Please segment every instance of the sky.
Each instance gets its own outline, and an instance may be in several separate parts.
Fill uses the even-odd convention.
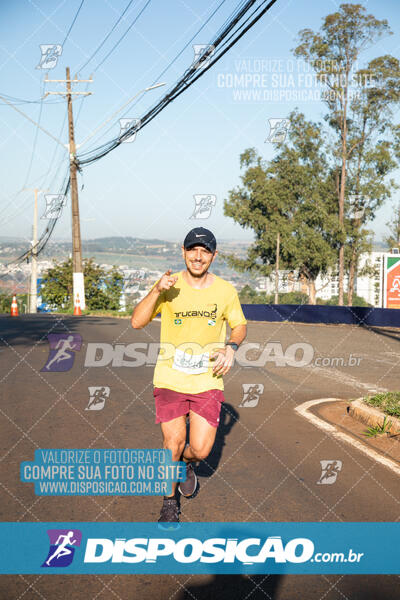
[[[39,236],[46,226],[44,194],[58,194],[68,168],[66,106],[63,95],[49,95],[40,103],[45,91],[61,92],[66,84],[54,82],[45,83],[43,79],[66,79],[66,66],[81,79],[93,78],[93,83],[73,84],[73,91],[92,91],[91,95],[74,97],[73,106],[78,153],[90,150],[118,136],[121,118],[140,119],[194,61],[194,44],[207,44],[239,4],[239,0],[150,0],[84,0],[69,35],[67,35],[82,0],[3,0],[0,4],[0,96],[14,104],[14,108],[0,100],[0,178],[0,236],[31,238],[35,187],[44,191],[39,197]],[[298,33],[303,28],[319,29],[323,18],[337,9],[339,3],[333,0],[278,0],[262,19],[214,66],[129,142],[125,142],[101,160],[84,168],[79,177],[79,197],[82,238],[125,236],[181,241],[192,227],[202,226],[211,229],[218,239],[253,240],[252,230],[245,230],[224,214],[223,205],[229,191],[240,183],[239,155],[247,148],[254,147],[265,160],[272,159],[276,150],[268,139],[270,132],[269,119],[284,119],[296,106],[309,119],[322,122],[325,109],[305,64],[292,55]],[[400,17],[397,0],[369,0],[361,3],[377,18],[388,20],[393,34],[382,39],[360,58],[360,63],[383,54],[400,55]],[[395,193],[393,200],[380,209],[372,226],[377,241],[387,233],[387,224],[400,197],[400,193]],[[54,239],[69,240],[72,234],[69,197],[54,232]],[[38,68],[42,56],[40,45],[60,44],[62,49],[53,68]],[[210,196],[212,207],[207,219],[193,218],[195,197]],[[157,82],[167,85],[141,94],[121,111],[116,112],[140,91]],[[92,56],[119,18],[118,24],[100,49]],[[61,144],[38,128],[27,117],[38,123]],[[109,122],[83,144],[105,121]],[[21,104],[16,99],[35,101]],[[113,48],[126,31],[125,38]],[[182,51],[176,62],[169,64]]]

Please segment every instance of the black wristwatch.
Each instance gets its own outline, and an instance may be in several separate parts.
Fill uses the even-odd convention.
[[[233,351],[237,351],[239,346],[234,342],[228,342],[227,341],[226,346],[230,346],[235,350]]]

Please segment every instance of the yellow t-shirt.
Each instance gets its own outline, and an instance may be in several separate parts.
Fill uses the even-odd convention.
[[[212,389],[224,389],[222,376],[213,374],[212,368],[216,361],[208,359],[215,350],[224,346],[226,338],[226,321],[231,328],[247,323],[242,310],[237,292],[233,285],[214,274],[214,280],[209,287],[202,289],[193,288],[183,279],[182,272],[170,275],[179,277],[175,285],[161,293],[155,306],[151,319],[161,312],[161,330],[160,343],[161,347],[155,368],[153,382],[155,387],[167,388],[179,392],[198,393]]]

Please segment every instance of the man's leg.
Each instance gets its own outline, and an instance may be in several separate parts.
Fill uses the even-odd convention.
[[[172,461],[179,461],[185,446],[186,436],[186,416],[184,415],[160,424],[163,436],[163,448],[172,450]],[[170,497],[174,497],[177,483],[173,481],[172,488],[172,493]]]
[[[181,494],[187,497],[191,497],[195,492],[197,488],[197,477],[192,467],[192,463],[207,458],[213,446],[215,439],[217,427],[210,424],[206,418],[190,409],[190,432],[189,443],[184,450],[182,460],[187,463],[186,472],[186,480],[180,483],[178,488]]]
[[[216,435],[217,428],[209,424],[205,418],[191,410],[189,411],[190,425],[190,430],[189,445],[186,446],[183,455],[183,460],[186,462],[190,462],[204,460],[209,454],[214,444]]]

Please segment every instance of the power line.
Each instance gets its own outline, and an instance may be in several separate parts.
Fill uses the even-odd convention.
[[[166,72],[176,61],[183,53],[191,43],[204,28],[218,11],[222,6],[226,0],[222,0],[217,7],[192,37],[185,45],[181,50],[170,62],[167,66],[158,76],[155,80],[155,82],[161,79],[161,78]]]
[[[30,248],[18,258],[14,260],[11,264],[20,263],[32,256],[32,251],[37,256],[45,247],[52,234],[55,226],[61,214],[62,208],[61,204],[55,218],[49,219],[47,226],[36,244]],[[40,124],[42,115],[43,104],[54,104],[65,101],[43,102],[43,92],[40,99],[40,103],[39,117],[36,126],[35,136],[28,171],[23,188],[24,188],[30,175],[37,142],[39,128],[43,129]],[[68,38],[77,19],[85,0],[82,0],[77,10],[63,41],[62,46],[64,46]],[[64,191],[63,195],[66,196],[70,186],[70,180],[67,172],[62,188]],[[54,163],[56,152],[56,148],[49,166],[49,168],[44,177],[47,177]],[[38,101],[25,101],[20,99],[16,99],[18,103],[37,103]],[[63,132],[66,117],[65,115],[59,138]],[[15,195],[15,199],[23,190],[23,189]],[[8,105],[12,103],[4,99]],[[41,86],[44,86],[43,81]],[[12,98],[10,95],[8,98]],[[58,144],[60,142],[56,140]]]
[[[257,0],[249,0],[245,2],[241,2],[234,14],[219,31],[209,46],[214,49],[212,53],[207,48],[197,61],[187,70],[170,90],[153,108],[148,111],[138,124],[130,128],[121,136],[93,150],[82,155],[82,158],[78,157],[78,166],[89,164],[98,160],[116,148],[123,140],[142,128],[152,120],[165,108],[202,76],[235,44],[241,39],[276,2],[278,0],[263,0],[257,8],[243,21],[243,19],[254,5]],[[61,212],[60,210],[56,218],[49,220],[49,224],[39,240],[35,249],[37,255],[44,249],[50,238]],[[30,256],[32,249],[30,249],[13,262],[21,262]],[[70,179],[67,174],[68,180],[64,180],[64,195],[66,195],[70,186]],[[149,0],[141,12],[145,9],[150,0]],[[119,41],[112,50],[117,46]]]
[[[149,4],[150,4],[151,0],[147,0],[146,4],[144,6],[140,11],[139,13],[129,26],[128,28],[118,41],[117,41],[108,53],[103,59],[96,67],[94,70],[95,73],[99,68],[107,59],[118,46],[125,37],[132,27],[133,27],[140,17]]]
[[[77,70],[78,73],[84,69],[97,53],[105,43],[108,39],[130,7],[134,0],[130,0],[130,1],[109,32],[87,61]],[[128,29],[118,41],[104,59],[97,66],[92,73],[91,78],[94,73],[105,61],[115,49],[119,44],[131,28],[137,21],[151,0],[149,0],[131,24]],[[85,98],[84,96],[81,101],[78,113],[75,122],[77,124],[84,102]],[[89,83],[84,90],[87,91]]]
[[[34,158],[37,142],[39,129],[41,121],[43,106],[43,96],[44,84],[45,83],[41,82],[41,94],[42,100],[40,104],[39,114],[34,139],[31,155],[28,169],[23,186],[21,187],[25,188],[31,172],[33,160]]]
[[[14,106],[16,105],[29,104],[38,104],[42,103],[43,99],[44,98],[40,98],[37,100],[28,100],[14,97],[7,94],[3,93],[0,92],[0,95],[9,101],[9,103],[13,104]],[[64,102],[62,101],[59,100],[55,101],[50,101],[44,102],[45,105],[50,104],[58,104]]]
[[[207,45],[216,48],[219,38],[224,35],[235,25],[257,0],[248,0],[245,2],[241,1],[236,9],[225,22],[223,26],[219,30],[213,42],[214,43]],[[161,105],[165,104],[165,106],[169,103],[168,99],[177,88],[185,83],[190,69],[185,71],[183,75],[171,89],[143,118],[139,120],[139,125],[129,130],[132,133],[136,132],[144,126],[146,120],[152,112],[158,109]],[[80,155],[78,158],[82,164],[88,164],[84,162],[86,159],[81,160],[80,156],[84,157],[89,156],[91,152],[103,150],[100,154],[92,159],[95,160],[105,155],[120,143],[117,143],[120,138],[115,138],[111,141]],[[196,71],[192,64],[192,70]],[[189,45],[190,41],[186,46],[187,47]],[[174,62],[175,58],[171,63],[172,64]]]
[[[162,78],[162,77],[170,68],[182,54],[209,22],[227,0],[222,0],[216,8],[210,15],[202,25],[185,45],[176,55],[163,70],[154,80],[152,85],[153,85]],[[124,117],[133,107],[137,105],[141,98],[139,97],[123,114]],[[101,135],[98,139],[100,140],[102,138],[110,131],[114,128],[114,124],[106,130]],[[242,0],[242,5],[244,4],[246,0]],[[236,13],[233,12],[230,18]]]
[[[44,102],[43,91],[45,82],[41,81],[41,94],[40,99],[31,101],[13,97],[6,94],[1,94],[4,96],[3,100],[9,105],[13,107],[20,104],[33,104],[40,103],[38,121],[35,123],[36,127],[33,145],[27,173],[22,189],[13,197],[13,201],[23,191],[28,182],[31,171],[36,149],[39,129],[42,129],[40,124],[41,122],[43,107],[46,104],[54,104],[63,103],[65,100],[50,101]],[[62,46],[64,46],[70,34],[79,14],[85,0],[82,0],[77,10],[63,41]],[[49,167],[49,168],[44,176],[46,178],[54,162],[55,153]],[[22,212],[19,207],[18,213],[6,222],[12,220]],[[60,138],[64,125],[63,123],[59,138]]]
[[[83,4],[85,0],[82,0],[80,5],[77,11],[69,28],[62,44],[62,46],[64,46],[69,36],[74,25],[79,14]]]
[[[18,207],[15,205],[16,211],[4,219],[6,220],[0,220],[0,225],[3,226],[11,222],[24,212],[31,201],[29,194],[25,199]],[[60,147],[56,141],[54,152],[48,168],[46,172],[36,179],[29,183],[29,185],[34,185],[37,181],[44,182],[49,175],[53,167],[57,154],[57,152]],[[46,187],[50,189],[53,187],[55,179],[59,174],[60,168],[63,162],[67,160],[66,154],[58,163],[51,182],[49,185],[45,185],[39,184],[39,187]],[[66,109],[63,121],[58,138],[61,139],[65,125],[67,114],[67,109]],[[25,186],[28,185],[26,180],[24,185],[19,192],[18,192],[10,199],[10,203],[14,201],[24,190]],[[0,213],[4,213],[10,207],[8,205],[0,209]],[[63,104],[66,101],[62,100]]]
[[[38,119],[36,125],[34,137],[30,159],[28,164],[29,164],[25,179],[21,189],[12,199],[12,203],[23,192],[26,186],[31,172],[33,161],[35,154],[38,136],[42,114],[43,104],[43,94],[44,84],[41,80],[41,98]],[[17,213],[14,213],[12,217],[1,223],[3,226],[9,222],[13,220],[18,216],[25,210],[25,206],[27,205],[27,201],[24,201],[17,209]],[[3,208],[3,213],[5,209],[8,210],[9,206]]]
[[[7,266],[12,266],[15,268],[20,264],[26,260],[32,255],[33,250],[37,256],[44,250],[53,232],[57,222],[61,215],[62,211],[62,204],[60,203],[57,213],[55,216],[48,220],[47,226],[36,244],[9,263]],[[67,196],[69,190],[70,184],[68,169],[61,190],[61,195]],[[0,277],[4,277],[8,275],[9,271],[0,275]]]
[[[115,23],[109,32],[90,57],[77,71],[78,72],[79,72],[84,69],[97,53],[103,46],[117,26],[129,8],[133,2],[135,0],[130,0],[128,4]]]
[[[202,53],[197,62],[187,69],[169,92],[134,125],[125,131],[124,134],[90,151],[78,156],[78,161],[81,166],[97,161],[120,145],[124,140],[144,127],[181,94],[208,71],[233,45],[237,43],[250,28],[275,4],[277,0],[264,0],[249,17],[256,16],[244,27],[249,18],[240,23],[256,2],[256,0],[249,0],[245,4],[241,3],[240,8],[235,12],[235,16],[227,22],[221,31]],[[225,37],[229,41],[233,37],[234,39],[224,48]],[[223,49],[218,50],[219,45]]]

